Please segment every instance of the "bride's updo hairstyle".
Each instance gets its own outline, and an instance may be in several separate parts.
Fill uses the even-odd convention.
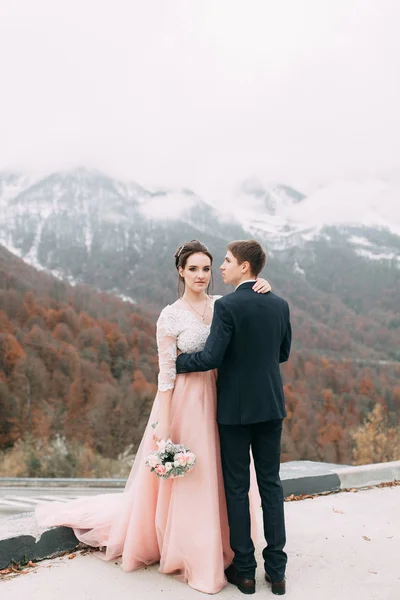
[[[206,255],[210,259],[211,267],[213,263],[213,257],[206,246],[198,240],[193,240],[189,242],[184,244],[178,248],[174,255],[175,261],[175,265],[178,272],[180,267],[184,269],[190,256],[194,254],[201,253]],[[181,295],[181,287],[183,283],[183,291],[184,293],[185,285],[184,278],[179,275],[178,286],[178,292],[179,298]],[[211,271],[211,278],[210,283],[207,289],[207,295],[209,292],[210,286],[213,285],[213,275]]]

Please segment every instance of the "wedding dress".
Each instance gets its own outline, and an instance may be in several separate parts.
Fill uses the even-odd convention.
[[[218,593],[226,584],[224,570],[232,561],[233,555],[229,545],[229,531],[220,459],[218,429],[216,421],[216,371],[176,375],[175,364],[177,349],[188,353],[203,350],[211,327],[202,322],[179,301],[163,309],[157,323],[157,341],[159,356],[159,391],[173,390],[171,405],[171,435],[173,442],[186,444],[197,457],[195,468],[182,479],[161,480],[145,466],[145,457],[155,449],[152,425],[157,420],[160,395],[156,396],[149,420],[123,493],[86,497],[64,503],[56,502],[39,505],[35,511],[40,526],[68,526],[73,528],[78,539],[91,546],[106,548],[101,555],[106,561],[120,557],[124,571],[132,571],[154,563],[159,563],[159,572],[175,575],[195,589],[207,593]]]

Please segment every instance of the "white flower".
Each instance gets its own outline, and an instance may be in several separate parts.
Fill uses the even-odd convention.
[[[161,440],[157,442],[157,445],[160,452],[163,452],[165,450],[166,442],[165,440]]]
[[[168,472],[173,468],[173,464],[170,462],[166,462],[165,465],[166,471]]]
[[[166,453],[172,453],[174,450],[174,445],[171,440],[168,439],[166,442],[164,449]]]
[[[156,454],[152,454],[150,455],[149,455],[147,460],[148,464],[151,468],[155,468],[159,463],[160,465],[160,461],[157,455]]]

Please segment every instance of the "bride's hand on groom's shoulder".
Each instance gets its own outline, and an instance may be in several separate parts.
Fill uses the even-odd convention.
[[[272,288],[268,281],[263,278],[257,278],[255,283],[252,289],[256,292],[264,294],[270,292]]]

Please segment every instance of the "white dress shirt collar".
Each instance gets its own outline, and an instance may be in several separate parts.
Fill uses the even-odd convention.
[[[249,279],[251,280],[246,280],[241,282],[235,289],[235,292],[242,284],[247,283],[254,283],[257,281],[254,279]]]

